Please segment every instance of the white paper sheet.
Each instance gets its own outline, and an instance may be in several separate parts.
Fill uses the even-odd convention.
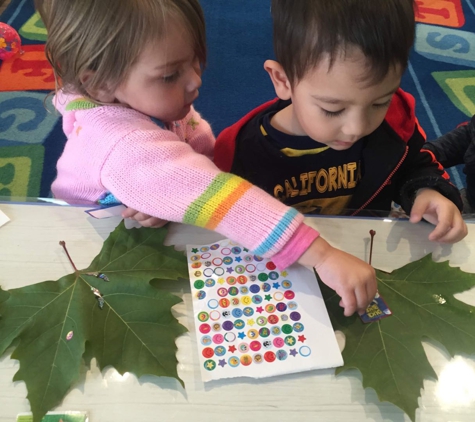
[[[11,220],[6,216],[8,215],[4,214],[0,209],[0,227],[4,225],[5,224]]]
[[[343,361],[314,272],[296,264],[285,271],[278,271],[272,261],[255,256],[242,247],[227,240],[209,245],[186,245],[193,302],[193,315],[198,344],[202,381],[245,376],[256,378],[266,377],[309,370],[341,366]]]

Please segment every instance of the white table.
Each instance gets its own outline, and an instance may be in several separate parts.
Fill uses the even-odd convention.
[[[408,417],[392,404],[379,402],[374,391],[362,389],[360,372],[354,371],[335,377],[332,370],[322,370],[258,380],[244,378],[218,381],[205,384],[201,381],[192,318],[192,306],[189,287],[180,283],[181,291],[174,291],[185,300],[174,308],[175,316],[191,331],[178,339],[178,372],[187,387],[184,391],[174,379],[145,376],[139,380],[132,374],[120,376],[112,367],[100,373],[94,362],[91,370],[83,370],[81,383],[69,393],[57,411],[80,410],[88,411],[92,422],[166,421],[285,421],[409,421]],[[0,284],[5,290],[47,280],[54,280],[72,272],[70,265],[58,242],[64,239],[78,268],[85,268],[101,249],[104,240],[119,222],[117,218],[96,220],[86,215],[83,208],[0,203],[0,209],[12,220],[0,229]],[[450,260],[451,265],[460,267],[465,271],[475,273],[475,224],[469,224],[469,236],[454,246],[443,246],[426,241],[431,226],[424,223],[413,225],[405,221],[387,221],[371,219],[314,218],[309,219],[329,242],[363,259],[367,259],[370,229],[376,230],[373,251],[373,266],[385,270],[392,270],[432,252],[436,261]],[[431,364],[439,376],[439,381],[425,381],[416,417],[418,422],[475,421],[475,362],[472,357],[449,358],[444,348],[431,343],[423,343]],[[0,361],[0,422],[13,422],[19,412],[29,412],[26,387],[22,382],[11,382],[19,363],[9,358],[12,348]],[[171,225],[167,244],[210,243],[222,237],[214,233],[184,225]],[[475,305],[475,292],[461,294],[466,302]]]

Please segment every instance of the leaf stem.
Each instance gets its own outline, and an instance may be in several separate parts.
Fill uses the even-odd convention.
[[[60,241],[59,243],[63,248],[70,262],[76,273],[78,273],[78,271],[74,263],[71,258],[69,253],[66,247],[66,245],[65,241]]]
[[[374,237],[376,233],[376,231],[374,230],[370,230],[369,233],[371,237],[370,242],[369,262],[369,265],[371,265],[372,259],[373,243]]]

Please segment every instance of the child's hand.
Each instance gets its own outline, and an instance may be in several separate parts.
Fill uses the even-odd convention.
[[[467,227],[459,211],[453,202],[448,199],[438,192],[432,189],[426,188],[418,190],[411,212],[410,220],[413,224],[419,222],[422,218],[436,226],[429,236],[429,240],[445,243],[454,243],[459,241],[465,237],[468,232]]]
[[[122,218],[129,218],[138,222],[142,227],[158,228],[163,226],[169,222],[137,211],[131,208],[128,208],[122,212]]]
[[[368,264],[356,257],[331,246],[322,238],[318,237],[306,252],[301,257],[298,262],[307,266],[313,266],[317,272],[322,281],[336,292],[341,298],[340,304],[344,309],[344,316],[350,316],[356,311],[363,313],[374,298],[377,290],[377,283],[374,269]]]

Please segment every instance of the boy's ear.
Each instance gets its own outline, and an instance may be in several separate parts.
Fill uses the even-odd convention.
[[[92,92],[88,89],[86,89],[91,98],[104,103],[113,103],[115,100],[115,96],[106,88],[104,89],[100,89]],[[87,86],[87,81],[94,75],[94,71],[87,70],[80,76],[80,80],[82,84]]]
[[[269,75],[274,86],[276,94],[279,98],[283,100],[287,100],[291,98],[291,85],[282,66],[277,61],[271,60],[266,60],[264,64],[264,68]]]

